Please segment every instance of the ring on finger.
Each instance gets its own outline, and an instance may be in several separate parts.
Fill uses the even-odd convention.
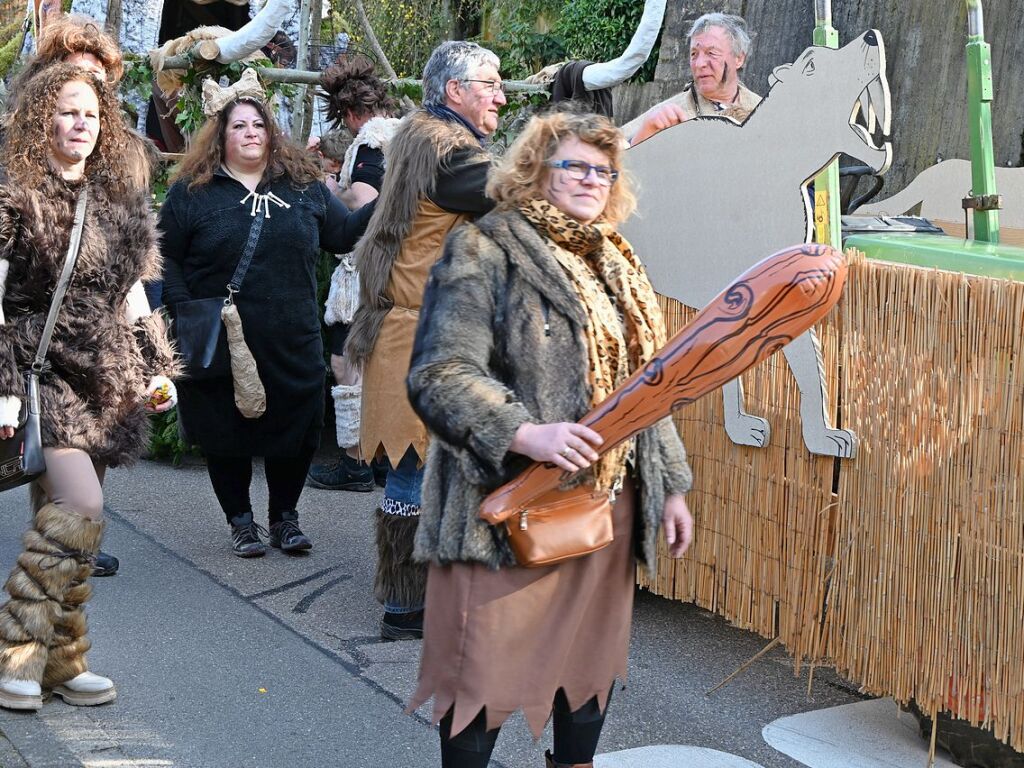
[[[575,450],[567,445],[560,453],[561,457],[568,459],[570,454]]]

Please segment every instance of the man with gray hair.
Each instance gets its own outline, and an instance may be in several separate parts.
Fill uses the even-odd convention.
[[[408,403],[406,381],[423,293],[432,265],[440,258],[446,236],[458,225],[486,213],[493,205],[484,192],[491,161],[484,146],[498,126],[498,109],[506,103],[496,54],[474,43],[448,40],[433,51],[423,72],[423,107],[404,119],[388,146],[387,165],[375,212],[354,254],[360,273],[360,306],[353,320],[345,355],[364,372],[359,446],[364,457],[386,456],[391,466],[376,521],[378,559],[375,583],[376,598],[385,606],[380,635],[386,639],[421,638],[427,567],[412,561],[428,432]]]
[[[741,122],[761,102],[761,97],[750,90],[740,81],[739,74],[750,52],[751,38],[744,20],[738,16],[717,12],[703,15],[694,22],[689,32],[690,54],[690,67],[693,80],[683,91],[658,104],[643,115],[625,126],[623,130],[631,144],[635,144],[668,127],[698,116],[715,115],[729,117]]]

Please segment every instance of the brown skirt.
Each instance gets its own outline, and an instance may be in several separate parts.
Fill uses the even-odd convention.
[[[573,711],[596,696],[603,711],[614,680],[626,678],[635,578],[633,539],[635,496],[633,485],[628,482],[613,508],[614,542],[598,552],[548,567],[490,569],[482,564],[466,563],[430,567],[427,586],[424,637],[418,687],[408,707],[412,711],[434,696],[432,721],[436,724],[453,707],[452,736],[462,731],[485,707],[488,730],[498,727],[517,709],[522,709],[535,738],[539,738],[548,719],[557,689],[563,688]]]

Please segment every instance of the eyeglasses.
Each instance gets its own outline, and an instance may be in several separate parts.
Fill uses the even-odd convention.
[[[598,183],[604,186],[611,186],[618,179],[620,172],[607,166],[594,165],[578,160],[553,160],[546,163],[549,167],[564,169],[572,180],[584,181],[593,170]]]
[[[475,79],[464,79],[459,82],[466,83],[473,83],[473,82],[485,84],[486,88],[482,90],[489,92],[493,96],[500,92],[504,92],[504,86],[503,81]]]

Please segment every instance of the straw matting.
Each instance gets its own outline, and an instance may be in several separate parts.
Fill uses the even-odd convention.
[[[780,354],[744,377],[747,411],[769,419],[773,433],[766,449],[735,446],[724,434],[721,397],[713,395],[676,414],[695,472],[695,488],[688,498],[698,522],[697,542],[683,561],[661,558],[655,582],[640,581],[657,593],[698,604],[766,637],[779,637],[797,660],[826,661],[870,693],[918,700],[923,710],[948,709],[976,724],[991,725],[997,735],[1024,752],[1024,406],[1024,284],[854,259],[843,301],[819,327],[827,380],[842,385],[839,419],[859,436],[858,458],[841,462],[808,454],[800,433],[798,389]],[[663,299],[669,328],[677,329],[693,312]]]

